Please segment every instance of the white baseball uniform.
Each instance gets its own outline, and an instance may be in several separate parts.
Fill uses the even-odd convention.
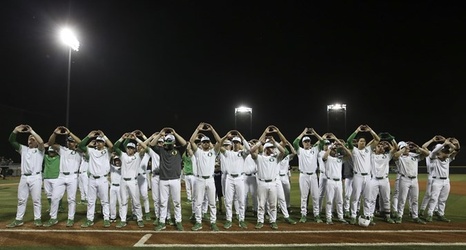
[[[224,190],[225,191],[224,196],[226,212],[226,220],[232,222],[233,206],[234,200],[238,200],[239,210],[239,221],[244,221],[245,216],[244,197],[244,160],[248,153],[243,150],[236,151],[232,150],[226,150],[220,153],[219,157],[220,157],[221,166],[227,173]]]
[[[206,194],[208,197],[208,202],[210,210],[210,220],[211,224],[216,223],[216,191],[215,182],[213,177],[215,168],[215,160],[217,155],[214,149],[204,150],[200,147],[194,152],[197,162],[197,171],[196,179],[194,187],[195,203],[195,215],[197,224],[202,222],[202,203]]]
[[[296,153],[297,151],[299,169],[300,173],[299,179],[299,183],[301,198],[301,215],[306,217],[307,213],[307,208],[309,192],[310,192],[312,201],[313,210],[313,214],[315,218],[319,217],[320,210],[319,205],[319,186],[316,172],[318,167],[318,157],[319,151],[318,144],[317,144],[308,149],[305,149],[302,147],[297,148]]]
[[[450,163],[456,158],[449,157],[444,160],[440,160],[437,156],[437,152],[442,148],[438,148],[433,150],[429,156],[430,160],[430,164],[432,168],[432,184],[431,197],[428,204],[427,211],[427,216],[432,216],[435,209],[438,208],[438,216],[445,216],[445,209],[450,190],[450,184],[449,173]]]
[[[109,220],[109,183],[107,177],[110,171],[110,159],[111,155],[108,148],[105,147],[101,150],[94,148],[87,147],[89,158],[89,170],[88,168],[89,176],[88,203],[87,208],[87,220],[94,221],[95,210],[95,206],[97,197],[100,199],[103,211],[104,220]]]
[[[277,154],[270,155],[262,154],[258,154],[256,159],[254,160],[256,164],[257,168],[257,197],[258,201],[257,222],[260,223],[264,223],[265,207],[267,202],[269,207],[269,219],[270,223],[275,223],[277,215],[277,193],[278,187],[277,176],[279,176],[279,168]]]
[[[110,176],[110,182],[111,182],[109,194],[110,200],[109,204],[110,218],[111,221],[115,223],[117,216],[119,209],[121,209],[121,194],[120,190],[121,174],[121,167],[118,167],[114,165],[111,165]]]
[[[245,177],[244,178],[244,187],[245,185],[244,191],[245,195],[244,196],[244,203],[245,211],[247,210],[248,206],[249,199],[251,199],[252,205],[252,209],[254,213],[257,212],[257,187],[256,168],[256,164],[252,158],[250,154],[249,153],[245,159],[244,166]]]
[[[364,193],[366,184],[371,178],[370,174],[371,166],[371,156],[373,152],[371,146],[367,146],[362,149],[355,147],[352,150],[352,156],[354,165],[353,167],[354,173],[352,185],[352,192],[350,204],[351,219],[355,219],[359,208],[361,196],[364,197]]]
[[[417,153],[409,152],[409,154],[407,155],[402,154],[397,161],[399,165],[399,175],[400,173],[399,186],[398,207],[397,209],[398,217],[402,218],[404,211],[405,204],[409,193],[410,197],[411,208],[412,218],[414,219],[418,218],[418,206],[419,186],[417,177],[418,175],[418,164],[424,157]]]
[[[32,200],[33,204],[34,216],[34,220],[38,220],[41,219],[41,204],[42,182],[42,177],[41,173],[43,160],[45,155],[45,151],[42,151],[37,148],[30,148],[24,145],[20,144],[20,148],[16,151],[21,154],[21,176],[20,181],[18,187],[18,203],[17,207],[16,220],[22,221],[25,213],[29,194],[31,195]]]
[[[82,157],[80,153],[75,150],[71,149],[67,147],[60,146],[59,154],[60,156],[60,172],[58,178],[55,183],[53,188],[52,195],[50,214],[51,219],[57,219],[58,210],[60,201],[63,197],[66,189],[67,196],[68,206],[68,220],[74,220],[74,216],[76,211],[76,195],[78,183],[78,175]]]
[[[326,188],[326,221],[332,221],[332,210],[335,203],[336,214],[339,220],[343,220],[343,192],[342,175],[343,161],[341,156],[335,157],[329,154],[325,163],[325,175],[327,179]]]
[[[382,201],[381,206],[385,215],[390,215],[390,194],[389,169],[389,164],[393,156],[391,153],[384,153],[380,154],[372,153],[372,165],[371,174],[372,178],[366,185],[365,197],[364,204],[364,214],[366,217],[373,217],[374,215],[377,196],[379,195]]]
[[[86,155],[81,153],[82,157],[79,171],[78,180],[78,187],[80,191],[80,195],[81,203],[87,203],[88,186],[89,182],[89,177],[88,173],[89,161]]]
[[[121,195],[120,218],[122,222],[126,222],[127,218],[128,208],[129,196],[131,196],[132,203],[134,207],[135,213],[138,221],[142,221],[142,210],[140,200],[140,196],[138,184],[137,180],[137,176],[140,169],[141,157],[139,153],[136,153],[131,156],[124,152],[121,152],[120,158],[122,163],[121,171],[120,191]]]

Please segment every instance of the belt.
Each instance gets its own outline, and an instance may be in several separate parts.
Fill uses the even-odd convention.
[[[300,171],[300,173],[309,175],[313,175],[315,173],[311,172],[310,173],[306,172]]]
[[[374,177],[378,180],[381,180],[386,178],[389,176],[386,176],[382,177]]]
[[[338,178],[331,178],[327,177],[327,179],[335,181],[339,181],[342,179]]]
[[[120,184],[114,183],[112,183],[112,186],[120,186]]]
[[[230,174],[231,177],[236,178],[242,175],[243,174]]]
[[[276,180],[274,179],[259,179],[261,181],[266,182],[269,183],[267,182],[272,182]]]
[[[247,176],[253,176],[255,174],[253,173],[249,174],[244,174]]]
[[[191,173],[185,173],[185,175],[194,175]]]
[[[128,181],[132,180],[136,180],[138,178],[135,177],[133,178],[123,178],[123,180]]]
[[[208,179],[212,176],[203,176],[197,175],[197,177],[205,179]]]
[[[71,173],[72,172],[62,172],[63,175],[70,175]],[[80,172],[77,171],[72,173],[75,173],[73,174],[77,174]]]
[[[142,175],[146,175],[146,173],[138,173],[138,176]]]
[[[107,173],[106,175],[100,176],[96,176],[92,175],[92,176],[94,179],[98,179],[102,177],[107,177]]]
[[[359,173],[360,175],[364,176],[368,175],[368,173]],[[357,173],[359,172],[354,172],[354,174],[359,174]]]
[[[286,176],[286,174],[279,174],[279,176]]]
[[[415,176],[407,176],[403,174],[399,174],[402,176],[410,179],[414,179],[418,177]]]
[[[25,173],[22,175],[27,176],[36,175],[42,173],[40,172],[36,172],[34,173]]]
[[[436,178],[443,180],[447,179],[449,177],[437,177],[433,176],[432,178],[438,179]]]

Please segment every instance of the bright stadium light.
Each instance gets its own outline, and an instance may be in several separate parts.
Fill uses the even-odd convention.
[[[346,109],[346,104],[334,103],[336,104],[331,104],[327,105],[327,132],[333,132],[331,131],[330,130],[330,122],[329,118],[330,112],[338,112],[336,113],[343,112],[344,114],[344,137],[346,137],[346,113],[347,107]]]
[[[235,129],[237,129],[237,116],[240,115],[245,114],[249,114],[250,116],[250,124],[249,129],[250,134],[249,136],[251,139],[252,135],[252,108],[244,106],[240,106],[240,107],[235,108]]]

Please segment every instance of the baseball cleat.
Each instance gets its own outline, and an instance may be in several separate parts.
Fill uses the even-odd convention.
[[[166,224],[164,223],[159,223],[155,228],[154,230],[156,231],[160,231],[166,229]]]
[[[202,229],[202,224],[198,222],[196,222],[194,226],[190,229],[192,229],[192,231],[197,231]]]
[[[34,225],[37,227],[39,227],[43,225],[41,219],[37,219],[35,220],[34,221]]]
[[[42,225],[45,227],[49,227],[57,224],[58,222],[58,220],[56,219],[51,219],[49,220],[45,223]]]
[[[21,220],[14,220],[14,221],[7,225],[6,227],[8,228],[12,228],[21,226],[25,223]]]

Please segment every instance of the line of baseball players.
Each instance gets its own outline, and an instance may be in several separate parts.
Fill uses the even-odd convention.
[[[460,150],[458,139],[436,136],[420,147],[412,142],[397,142],[389,133],[376,134],[368,125],[361,125],[345,141],[328,132],[321,137],[313,128],[305,128],[291,144],[277,127],[273,125],[266,127],[259,139],[246,140],[239,131],[233,130],[220,137],[211,124],[200,122],[188,142],[172,128],[165,128],[147,138],[140,130],[125,133],[113,144],[100,129],[92,131],[82,140],[65,127],[60,126],[55,129],[46,144],[30,125],[17,125],[10,136],[10,143],[21,155],[21,178],[18,188],[18,206],[16,218],[6,227],[16,227],[24,224],[23,219],[29,194],[34,204],[34,224],[42,227],[41,210],[42,169],[46,150],[58,153],[59,159],[56,176],[51,185],[50,200],[50,219],[42,225],[52,226],[58,223],[57,215],[60,202],[66,190],[68,205],[68,216],[66,226],[73,227],[76,208],[76,194],[79,186],[81,201],[87,205],[86,221],[80,227],[91,227],[94,223],[97,197],[100,201],[104,227],[110,227],[111,222],[116,222],[118,203],[120,220],[115,227],[120,228],[127,226],[128,205],[131,200],[131,211],[139,227],[144,227],[144,220],[151,220],[148,190],[152,190],[155,231],[165,230],[167,224],[174,225],[177,230],[183,230],[181,214],[181,174],[183,169],[188,199],[191,203],[193,226],[191,230],[202,230],[204,214],[210,209],[209,224],[211,230],[218,231],[217,220],[217,206],[219,187],[214,180],[216,164],[220,167],[223,179],[221,186],[225,201],[225,229],[231,228],[235,208],[240,228],[247,228],[245,214],[250,196],[253,202],[252,208],[257,217],[256,229],[263,228],[266,213],[272,229],[277,229],[277,208],[281,209],[285,221],[290,224],[297,224],[289,215],[290,200],[289,161],[298,156],[301,223],[307,222],[308,204],[312,204],[312,212],[315,223],[323,223],[322,213],[327,224],[332,224],[335,214],[337,222],[354,224],[367,225],[372,224],[377,204],[386,221],[390,223],[401,223],[405,204],[408,199],[410,214],[416,223],[425,223],[418,215],[418,162],[426,157],[429,176],[427,189],[420,213],[430,222],[435,211],[440,221],[449,221],[445,216],[445,206],[449,191],[449,164]],[[398,168],[393,195],[390,198],[389,164],[392,159]],[[16,139],[18,133],[29,134],[27,145],[19,144]],[[66,138],[66,147],[55,142],[58,135]],[[372,140],[366,143],[366,134],[372,135]],[[316,142],[311,145],[311,137],[315,137]],[[170,217],[173,208],[174,220]],[[432,150],[427,149],[435,143]]]

